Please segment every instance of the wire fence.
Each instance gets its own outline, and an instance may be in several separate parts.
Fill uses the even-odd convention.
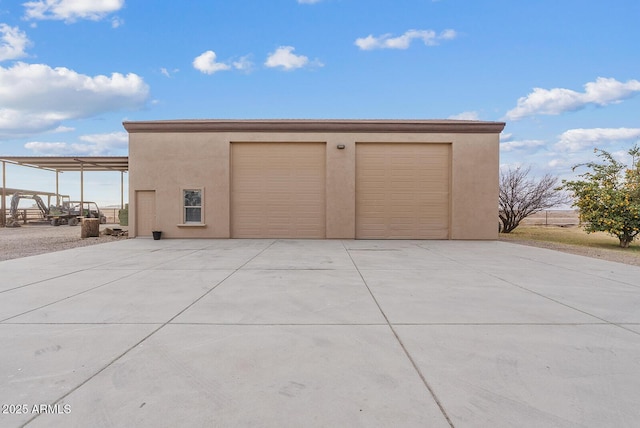
[[[118,215],[120,210],[119,208],[100,208],[101,212],[106,216],[108,225],[109,224],[115,224],[119,223],[119,219]]]
[[[46,221],[41,211],[37,208],[19,208],[17,211],[17,218],[18,222],[22,224],[42,222]],[[106,217],[106,224],[119,224],[119,216],[118,216],[120,209],[118,208],[100,208],[101,213]],[[7,222],[9,219],[10,215],[7,209]],[[1,219],[1,212],[0,217]]]
[[[578,212],[574,210],[545,210],[532,215],[524,219],[520,225],[534,225],[557,226],[568,226],[580,224]],[[29,222],[38,222],[45,221],[41,211],[36,208],[18,209],[18,218],[19,222],[25,224]],[[119,215],[120,208],[99,208],[106,217],[108,224],[119,224]]]
[[[532,215],[524,219],[521,223],[521,225],[533,225],[556,226],[565,226],[580,225],[579,213],[575,210],[545,210]]]

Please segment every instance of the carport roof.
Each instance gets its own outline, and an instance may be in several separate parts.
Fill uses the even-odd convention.
[[[57,171],[117,171],[124,172],[128,171],[128,156],[96,157],[77,157],[27,156],[5,156],[0,158],[0,161],[5,161],[13,164]]]

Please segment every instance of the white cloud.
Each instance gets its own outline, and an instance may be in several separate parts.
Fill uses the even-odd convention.
[[[446,30],[442,31],[438,37],[439,40],[452,40],[456,38],[458,34],[455,30],[451,29],[444,29]]]
[[[556,150],[566,152],[574,152],[604,144],[608,144],[617,142],[632,141],[640,138],[640,128],[593,128],[587,129],[579,128],[569,130],[560,135],[559,141],[554,146]]]
[[[165,76],[169,78],[174,77],[172,76],[180,71],[180,70],[176,68],[172,70],[168,70],[167,68],[163,67],[161,68],[160,69],[160,73]]]
[[[115,155],[126,151],[128,144],[128,134],[125,132],[114,132],[106,134],[94,134],[81,136],[80,139],[85,143],[47,142],[32,142],[26,143],[24,147],[37,155],[50,156],[78,155],[93,156],[102,156]]]
[[[551,160],[547,163],[548,168],[552,168],[558,170],[565,170],[570,169],[574,164],[575,166],[575,162],[576,161],[563,158],[555,158]]]
[[[111,20],[111,24],[114,29],[121,27],[123,24],[124,26],[124,20],[118,17],[113,17]]]
[[[519,141],[508,141],[500,143],[500,152],[509,152],[517,150],[529,150],[544,146],[545,142],[541,140],[523,140]]]
[[[583,98],[585,102],[604,106],[605,105],[619,103],[623,100],[632,97],[635,93],[640,92],[640,81],[636,80],[630,80],[625,83],[620,82],[613,78],[606,78],[598,77],[595,82],[588,82],[585,86],[585,93]]]
[[[128,133],[120,131],[116,132],[101,134],[94,134],[84,135],[79,138],[82,141],[87,144],[73,144],[72,146],[75,151],[89,155],[96,156],[113,155],[113,154],[125,152],[128,147]]]
[[[291,46],[280,46],[273,52],[269,54],[264,66],[275,68],[279,67],[285,70],[292,70],[312,65],[321,67],[323,64],[316,60],[312,62],[305,55],[297,55],[292,52],[296,49]]]
[[[438,45],[440,41],[454,39],[457,35],[456,31],[451,29],[447,29],[438,34],[433,30],[412,30],[406,31],[402,36],[394,37],[390,34],[386,34],[376,37],[372,35],[362,38],[356,39],[355,44],[362,50],[385,49],[407,49],[414,40],[421,40],[425,45],[430,46]]]
[[[26,48],[32,44],[27,37],[25,32],[21,31],[18,27],[11,27],[4,23],[0,25],[0,61],[11,60],[26,56]]]
[[[250,59],[251,55],[246,55],[241,57],[234,61],[218,62],[216,52],[209,50],[194,59],[193,64],[194,68],[206,74],[213,74],[220,71],[225,71],[234,69],[248,73],[252,71],[254,64]],[[163,67],[160,72],[170,78],[170,73]],[[180,71],[176,69],[173,73]]]
[[[37,155],[62,155],[69,154],[68,147],[67,143],[59,142],[29,142],[24,145],[25,148],[32,151]]]
[[[614,158],[615,159],[625,164],[630,165],[633,161],[633,157],[628,153],[628,149],[626,150],[620,150],[612,151],[611,154]]]
[[[523,163],[521,162],[512,162],[510,163],[501,163],[499,166],[500,171],[511,169],[516,169],[523,166]]]
[[[251,60],[251,55],[248,55],[241,57],[237,60],[232,62],[233,67],[236,69],[247,73],[252,71],[254,66],[253,62]]]
[[[128,133],[121,131],[119,132],[115,132],[103,134],[90,134],[81,136],[80,139],[85,142],[101,146],[118,147],[122,148],[127,146],[128,140]]]
[[[24,3],[25,11],[25,18],[29,20],[62,20],[69,23],[82,19],[97,21],[102,19],[108,15],[121,9],[124,5],[124,0],[37,0]],[[122,22],[118,21],[118,27]]]
[[[619,103],[640,91],[640,80],[630,80],[625,83],[609,78],[598,77],[595,82],[589,82],[584,85],[585,92],[578,92],[563,88],[555,88],[551,89],[535,88],[528,96],[519,98],[515,108],[507,112],[506,118],[510,120],[519,120],[526,117],[540,114],[549,115],[557,115],[565,112],[578,110],[590,105],[604,106],[610,104]]]
[[[448,120],[449,119],[458,120],[479,120],[479,116],[478,112],[474,111],[467,111],[455,115],[449,116]]]
[[[89,117],[107,112],[125,109],[138,109],[144,106],[149,94],[149,87],[140,76],[130,73],[126,75],[114,73],[110,76],[101,75],[93,76],[84,75],[63,67],[53,68],[43,64],[28,64],[19,62],[8,68],[0,67],[0,98],[3,102],[0,106],[0,137],[24,135],[53,130],[59,127],[63,121]]]
[[[75,131],[75,128],[71,127],[63,126],[58,126],[57,128],[51,131],[51,132],[56,133],[62,133],[71,132]]]
[[[211,75],[217,72],[232,69],[229,65],[224,63],[216,62],[216,55],[214,51],[209,50],[194,59],[193,63],[193,67],[203,73]]]
[[[577,150],[573,151],[563,150],[561,146],[556,152],[549,153],[552,159],[547,162],[546,166],[565,178],[570,179],[574,178],[576,174],[586,171],[582,168],[574,170],[575,167],[583,165],[589,162],[598,161],[597,157],[593,150],[594,148],[605,149],[617,160],[625,164],[629,164],[632,160],[630,155],[627,153],[632,144],[627,141],[607,140],[600,140],[588,146],[580,146]]]

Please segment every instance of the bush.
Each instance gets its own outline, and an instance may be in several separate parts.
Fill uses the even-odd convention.
[[[595,149],[597,156],[603,159],[603,163],[591,162],[574,166],[574,170],[581,166],[587,166],[590,170],[580,175],[581,179],[571,181],[563,180],[563,187],[573,193],[575,200],[574,205],[579,209],[581,222],[585,222],[584,228],[587,233],[602,231],[618,238],[621,248],[628,248],[640,231],[640,149],[636,146],[628,151],[632,158],[632,165],[629,167],[613,158],[609,152],[603,150]]]
[[[118,211],[119,224],[122,226],[128,226],[128,204],[125,204],[125,208]]]

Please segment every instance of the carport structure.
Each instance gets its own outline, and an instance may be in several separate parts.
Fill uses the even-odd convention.
[[[127,156],[89,157],[76,157],[24,156],[7,156],[0,158],[0,162],[2,162],[2,190],[0,226],[5,226],[6,218],[6,198],[7,194],[6,179],[6,163],[27,167],[51,171],[56,173],[56,187],[55,194],[59,196],[59,173],[66,172],[80,172],[80,195],[81,207],[84,202],[84,171],[100,172],[113,171],[120,172],[121,176],[121,208],[124,208],[124,173],[128,172],[129,164]]]

